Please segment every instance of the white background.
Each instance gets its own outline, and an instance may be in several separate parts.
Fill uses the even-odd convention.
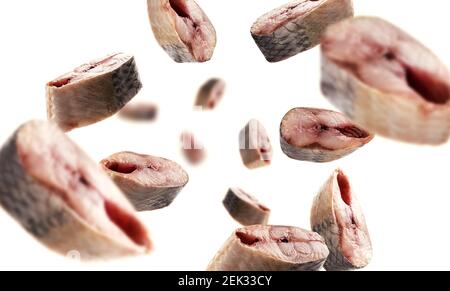
[[[239,186],[254,194],[272,209],[271,223],[309,228],[309,212],[314,195],[335,168],[340,167],[348,174],[365,212],[374,247],[374,258],[367,270],[450,269],[449,203],[450,199],[450,146],[422,147],[395,142],[378,137],[371,143],[345,159],[330,164],[315,164],[289,160],[281,151],[278,139],[278,127],[282,117],[289,109],[299,106],[333,108],[322,96],[319,87],[319,52],[317,48],[277,64],[267,63],[249,35],[250,26],[258,16],[284,3],[287,0],[198,1],[217,29],[218,43],[213,60],[204,64],[175,64],[162,50],[155,41],[149,25],[145,0],[84,0],[72,1],[50,0],[0,1],[1,71],[0,142],[4,141],[22,123],[33,118],[46,119],[45,83],[87,61],[117,51],[130,52],[136,56],[144,87],[136,99],[155,101],[161,108],[158,122],[143,124],[127,123],[114,117],[89,127],[73,131],[70,135],[96,162],[115,152],[126,150],[166,157],[179,162],[190,174],[191,181],[172,206],[164,210],[139,214],[150,230],[155,246],[154,252],[149,256],[109,262],[84,264],[66,259],[49,251],[30,236],[4,212],[0,209],[0,269],[37,269],[204,270],[209,261],[231,233],[238,225],[228,216],[221,203],[229,186]],[[448,15],[449,1],[425,1],[360,0],[355,2],[356,14],[361,15],[378,15],[402,27],[434,50],[446,64],[450,64],[448,29],[450,22]],[[238,132],[250,118],[257,118],[267,127],[275,149],[273,166],[251,172],[241,164],[237,140]],[[192,106],[198,86],[211,76],[223,77],[228,83],[226,95],[217,110],[210,113],[192,112]],[[201,167],[192,167],[185,162],[179,151],[179,134],[184,128],[194,131],[208,148],[208,159]]]

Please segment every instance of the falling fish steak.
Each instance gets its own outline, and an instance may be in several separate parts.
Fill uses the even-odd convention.
[[[99,59],[83,65],[64,75],[48,83],[46,87],[47,97],[47,108],[48,118],[56,122],[63,130],[67,131],[92,124],[107,118],[115,114],[138,93],[142,86],[133,56],[128,55],[121,53],[109,55],[105,58]]]
[[[239,188],[230,188],[227,193],[223,202],[224,206],[229,213],[235,220],[241,224],[246,226],[253,225],[266,225],[268,222],[270,214],[270,209],[263,205],[254,197],[243,190]]]
[[[250,169],[253,169],[270,165],[273,155],[273,151],[271,143],[266,130],[262,124],[258,121],[252,118],[247,124],[240,132],[239,137],[240,152],[242,160],[245,166]]]
[[[236,230],[213,259],[207,269],[209,271],[312,271],[319,270],[323,265],[329,253],[322,237],[316,233],[294,227],[280,226],[267,226],[255,225]]]
[[[148,102],[133,102],[126,105],[123,109],[119,111],[119,115],[121,118],[133,121],[152,121],[156,119],[158,114],[158,108],[155,104]]]
[[[446,142],[450,135],[450,72],[433,53],[408,34],[391,24],[381,19],[372,17],[360,17],[331,26],[324,35],[322,43],[322,91],[329,100],[349,117],[369,131],[403,141],[421,144],[440,144]]]
[[[315,162],[330,162],[341,158],[352,153],[372,140],[373,136],[356,125],[341,113],[323,109],[305,108],[296,108],[289,111],[282,120],[280,128],[280,134],[281,146],[284,153],[292,159]]]
[[[157,41],[160,45],[173,60],[177,62],[205,62],[211,59],[216,45],[216,33],[214,28],[207,16],[194,0],[147,0],[149,17],[153,32]]]
[[[101,166],[112,179],[125,194],[138,211],[149,211],[164,208],[170,205],[188,182],[189,178],[187,173],[175,162],[162,158],[128,152],[119,152],[101,161]]]
[[[31,121],[20,127],[3,147],[0,152],[0,161],[4,167],[0,175],[0,204],[8,212],[31,234],[49,248],[64,255],[71,251],[77,251],[83,260],[104,259],[147,253],[152,246],[145,227],[138,219],[132,206],[109,178],[53,123],[36,121]]]
[[[196,137],[191,133],[186,131],[181,134],[181,136],[182,152],[184,156],[191,164],[195,165],[199,164],[204,161],[204,160],[206,156],[206,151],[204,147]]]
[[[328,26],[346,18],[353,16],[353,5],[351,0],[296,0],[280,7],[260,17],[253,25],[251,29],[251,33],[256,43],[265,57],[270,62],[276,62],[284,60],[314,47],[320,43],[320,39],[323,33]]]
[[[323,236],[330,251],[330,255],[324,265],[326,270],[332,271],[357,269],[362,268],[368,265],[372,257],[372,246],[365,219],[360,206],[353,192],[347,176],[340,170],[336,170],[324,185],[315,199],[313,205],[311,213],[311,228]]]
[[[201,86],[198,92],[195,104],[196,107],[200,107],[204,110],[211,110],[215,108],[223,97],[225,90],[226,85],[224,81],[220,79],[214,78],[210,79]]]

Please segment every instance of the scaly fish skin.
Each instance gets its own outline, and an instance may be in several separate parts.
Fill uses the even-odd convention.
[[[322,40],[322,91],[329,101],[357,123],[371,132],[401,141],[419,144],[439,145],[446,142],[450,135],[450,72],[433,53],[408,34],[391,24],[381,19],[373,17],[356,17],[329,27]]]
[[[328,26],[346,18],[353,16],[353,5],[351,0],[320,0],[316,1],[306,0],[296,0],[280,7],[260,17],[253,25],[251,31],[252,36],[268,62],[277,62],[282,61],[317,46],[323,33]]]
[[[108,56],[105,58],[93,61],[88,64],[80,66],[73,71],[62,76],[48,83],[46,87],[47,107],[48,119],[55,122],[65,131],[69,131],[73,129],[93,124],[109,117],[116,113],[121,109],[139,92],[142,87],[135,61],[133,56],[120,53]]]
[[[249,226],[236,230],[212,260],[207,269],[209,271],[313,271],[320,270],[329,253],[322,237],[316,233],[293,227],[281,226],[269,226],[256,225]]]
[[[55,124],[33,121],[22,125],[0,150],[0,162],[5,166],[0,176],[0,205],[13,217],[33,236],[49,248],[63,255],[73,251],[79,252],[82,260],[107,259],[147,253],[152,247],[146,229],[135,216],[133,208],[114,184],[99,170],[96,165],[61,132]]]
[[[137,154],[132,152],[119,152],[101,161],[100,165],[116,184],[125,194],[129,200],[138,211],[150,211],[164,208],[170,205],[188,182],[189,178],[187,173],[177,164],[169,160],[153,156]]]
[[[211,60],[216,44],[216,33],[214,28],[207,16],[194,0],[147,0],[149,17],[153,32],[156,39],[159,44],[174,61],[179,63],[190,62],[205,62]]]
[[[347,177],[342,171],[338,169],[331,176],[323,186],[314,200],[311,213],[311,228],[318,233],[324,238],[330,252],[327,260],[324,265],[325,269],[329,271],[340,271],[364,268],[369,264],[372,258],[372,246],[366,222],[360,206],[354,194]]]

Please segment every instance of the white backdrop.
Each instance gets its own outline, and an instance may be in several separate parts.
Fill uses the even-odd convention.
[[[33,118],[46,118],[45,83],[87,61],[117,51],[129,52],[136,56],[144,87],[135,100],[152,100],[159,104],[161,110],[158,122],[143,124],[127,123],[114,117],[89,127],[74,131],[69,135],[97,161],[117,151],[128,150],[170,158],[182,164],[190,175],[190,182],[170,208],[139,215],[147,224],[155,244],[155,251],[150,256],[93,264],[79,263],[53,254],[31,237],[0,208],[0,269],[196,270],[203,270],[218,249],[238,225],[227,214],[221,202],[229,186],[239,186],[254,194],[272,209],[271,223],[309,228],[309,214],[313,196],[335,168],[340,167],[348,174],[365,212],[374,247],[374,258],[367,270],[450,269],[450,233],[448,229],[450,193],[449,177],[450,161],[450,146],[423,147],[395,142],[378,137],[370,144],[345,159],[330,164],[311,164],[288,159],[281,151],[278,139],[278,127],[282,117],[289,109],[299,106],[333,108],[320,94],[319,52],[317,48],[277,64],[267,63],[249,35],[250,26],[258,16],[286,2],[286,0],[198,1],[217,29],[218,43],[213,60],[204,64],[175,64],[162,50],[155,41],[149,25],[145,0],[84,0],[72,1],[50,0],[0,1],[0,28],[2,60],[1,79],[0,142],[4,141],[23,122]],[[450,22],[448,15],[450,2],[434,0],[424,1],[356,0],[356,14],[381,16],[405,29],[429,46],[446,64],[450,64],[448,29]],[[273,166],[253,171],[247,170],[241,163],[238,150],[238,132],[250,118],[257,118],[267,127],[275,149]],[[208,113],[194,113],[191,109],[198,86],[211,76],[223,77],[228,83],[226,95],[216,111]],[[201,167],[192,167],[185,162],[179,151],[179,134],[184,128],[194,131],[208,148],[208,159]]]

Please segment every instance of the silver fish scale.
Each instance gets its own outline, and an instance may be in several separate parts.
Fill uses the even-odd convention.
[[[167,207],[172,203],[181,191],[183,187],[179,187],[176,191],[174,188],[163,188],[151,191],[151,194],[146,193],[138,194],[134,193],[130,194],[125,191],[125,193],[136,209],[136,210],[141,211],[155,210]]]
[[[195,60],[190,52],[187,47],[181,45],[175,44],[171,44],[169,45],[163,45],[162,47],[166,52],[174,61],[179,63],[190,62],[195,62]]]
[[[325,240],[326,245],[328,246],[330,253],[323,267],[328,271],[341,271],[358,269],[350,263],[342,254],[340,250],[339,234],[339,230],[337,225],[332,221],[324,221],[322,224],[313,226],[312,230],[320,234]]]
[[[38,238],[44,237],[49,233],[51,229],[61,226],[65,223],[66,219],[64,210],[57,207],[52,199],[51,195],[41,195],[45,192],[48,191],[38,184],[22,170],[22,166],[18,160],[15,138],[14,136],[6,144],[0,154],[0,162],[3,166],[3,172],[0,176],[0,203],[7,212],[19,222],[29,232]],[[49,204],[53,206],[44,206]],[[49,213],[48,209],[52,209]]]
[[[303,20],[299,20],[296,22],[291,22],[273,32],[271,35],[264,36],[252,35],[255,41],[265,57],[270,62],[278,62],[284,60],[308,49],[311,48],[312,44],[306,32],[307,32],[306,28],[300,23]]]
[[[118,106],[123,107],[125,104],[141,90],[142,86],[134,57],[128,61],[113,72],[112,76],[112,80],[115,96],[115,100]],[[115,113],[117,106],[113,106]]]

